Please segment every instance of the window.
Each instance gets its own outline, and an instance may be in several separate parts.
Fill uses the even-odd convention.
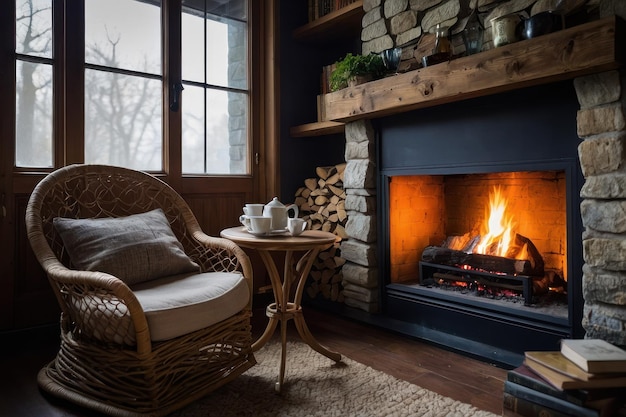
[[[143,170],[161,172],[165,170],[164,161],[172,162],[172,155],[180,155],[175,163],[184,174],[217,175],[251,175],[249,127],[250,108],[248,0],[182,0],[181,33],[164,35],[161,0],[57,0],[66,5],[58,8],[54,0],[16,0],[16,131],[15,164],[23,168],[52,168],[64,163],[55,159],[63,156],[63,149],[76,149],[84,162],[117,165]],[[67,10],[84,1],[84,62],[78,63],[84,71],[84,85],[78,86],[67,80],[66,90],[81,88],[84,93],[84,110],[63,106],[52,97],[61,87],[54,85],[55,73],[76,62],[59,62],[52,51],[72,50],[73,39],[59,39],[64,30],[53,27],[53,11]],[[163,39],[180,39],[182,59],[172,65],[180,65],[183,83],[175,88],[183,90],[179,114],[182,122],[164,131],[167,106],[162,102],[169,84],[164,81]],[[60,116],[69,125],[81,117],[84,125],[82,137],[65,137],[63,129],[55,129],[54,122],[57,112],[69,112]],[[179,137],[182,150],[165,156],[166,140]],[[62,44],[61,49],[53,48],[53,42]],[[55,155],[55,144],[62,151]]]
[[[193,174],[250,174],[248,134],[249,94],[248,90],[247,1],[243,0],[224,2],[197,0],[184,0],[183,5],[182,28],[182,76],[184,89],[182,102],[182,173]]]
[[[52,0],[16,0],[16,110],[15,165],[19,167],[53,167],[52,134],[53,130],[52,95],[53,60],[52,51],[53,34],[52,29]]]
[[[141,2],[134,0],[85,0],[85,162],[118,165],[142,170],[161,171],[163,146],[162,119],[161,20],[160,1]]]

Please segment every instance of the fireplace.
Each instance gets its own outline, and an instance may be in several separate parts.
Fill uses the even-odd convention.
[[[626,112],[623,99],[624,63],[623,21],[612,14],[624,14],[619,2],[602,2],[589,18],[590,22],[552,34],[452,60],[448,64],[404,73],[324,96],[322,120],[345,122],[346,137],[344,184],[348,217],[345,230],[349,238],[341,241],[343,301],[345,315],[486,359],[516,365],[522,360],[524,350],[556,348],[561,337],[597,337],[626,347],[626,260],[626,173]],[[409,177],[431,177],[447,181],[455,176],[498,175],[524,172],[557,172],[565,178],[565,232],[562,263],[566,284],[566,308],[555,312],[540,312],[535,305],[524,306],[522,315],[507,304],[433,294],[436,290],[419,285],[419,249],[406,254],[407,263],[392,264],[390,232],[391,206],[389,198],[391,185]],[[407,14],[389,0],[384,0],[365,14],[373,18],[377,9],[397,12],[380,18],[384,25],[364,19],[362,36],[364,53],[402,44],[411,35],[419,36],[426,14],[429,26],[450,18],[455,9],[434,5],[424,13],[419,12],[416,26],[398,34],[398,14]],[[495,3],[498,9],[519,6],[512,0]],[[392,32],[380,34],[378,28],[388,28]]]
[[[578,103],[570,81],[436,107],[381,119],[377,122],[379,166],[378,200],[381,243],[379,258],[383,308],[387,316],[409,326],[411,333],[460,350],[504,363],[517,363],[523,350],[555,350],[561,338],[582,336],[582,262],[580,206],[581,173],[576,150],[579,141],[574,124]],[[504,278],[500,272],[475,269],[471,274],[452,264],[444,265],[422,257],[426,248],[440,247],[447,238],[480,235],[490,194],[496,189],[505,195],[519,235],[528,240],[540,254],[545,273],[540,277],[535,274],[513,273]]]
[[[567,295],[566,180],[564,171],[539,171],[460,175],[395,176],[390,183],[389,191],[390,209],[389,231],[390,282],[451,291],[457,294],[503,301],[507,303],[521,303],[537,311],[541,309],[567,317]],[[415,261],[415,254],[421,254],[418,265]]]

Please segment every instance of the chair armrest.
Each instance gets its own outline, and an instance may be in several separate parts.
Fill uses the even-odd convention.
[[[253,270],[251,262],[247,254],[237,244],[230,240],[218,237],[210,236],[201,231],[197,230],[192,233],[193,238],[202,245],[204,251],[196,256],[191,256],[200,264],[202,272],[213,271],[225,271],[229,272],[240,271],[243,275],[247,282],[250,290],[250,308],[252,303],[253,283]]]
[[[71,331],[75,327],[79,327],[81,335],[104,342],[136,347],[139,354],[145,354],[150,352],[152,347],[147,320],[141,305],[130,288],[120,279],[112,275],[102,272],[69,269],[55,258],[45,263],[44,267],[52,285],[63,312],[62,327],[64,331]]]

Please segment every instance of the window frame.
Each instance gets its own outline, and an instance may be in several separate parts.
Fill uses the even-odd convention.
[[[247,166],[246,173],[237,174],[183,173],[181,148],[182,123],[179,116],[180,112],[173,112],[169,110],[174,84],[182,84],[181,69],[181,26],[182,0],[161,0],[162,56],[162,154],[161,170],[148,172],[165,177],[189,178],[198,177],[254,177],[264,165],[259,157],[261,148],[266,148],[258,142],[265,140],[267,125],[258,119],[263,112],[254,108],[266,99],[255,96],[269,91],[255,87],[265,76],[265,63],[259,60],[263,55],[256,52],[255,48],[268,48],[264,40],[259,38],[269,27],[266,12],[276,13],[274,0],[268,3],[249,0],[248,5],[247,61],[248,87],[244,92],[248,97],[247,144]],[[53,12],[53,120],[52,167],[18,167],[13,163],[13,172],[18,173],[45,173],[66,165],[85,162],[85,97],[85,69],[107,70],[107,67],[85,63],[84,15],[85,5],[83,0],[52,0]],[[145,74],[140,71],[118,70],[123,74],[136,75],[159,79],[152,74]],[[232,91],[242,91],[235,88],[215,86],[217,90]],[[13,143],[11,156],[15,151]],[[273,15],[269,22],[275,21]],[[12,96],[16,97],[14,87]],[[75,117],[80,113],[84,117]]]

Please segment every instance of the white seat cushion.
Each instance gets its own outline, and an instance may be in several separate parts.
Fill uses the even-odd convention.
[[[245,279],[240,273],[218,272],[208,272],[206,273],[178,275],[145,282],[132,287],[133,292],[144,309],[153,342],[171,339],[210,326],[234,315],[243,309],[249,301],[250,293]]]

